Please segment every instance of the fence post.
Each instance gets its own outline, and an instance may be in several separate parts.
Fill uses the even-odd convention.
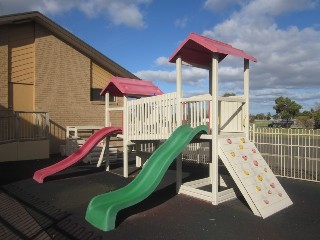
[[[253,123],[252,128],[252,142],[255,143],[255,123]]]

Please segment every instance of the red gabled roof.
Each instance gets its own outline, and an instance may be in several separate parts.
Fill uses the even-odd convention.
[[[190,33],[188,37],[186,38],[169,59],[169,62],[175,63],[176,59],[180,56],[184,62],[191,64],[195,64],[207,67],[211,66],[212,58],[212,53],[219,53],[219,61],[222,61],[227,55],[231,55],[239,57],[250,60],[256,62],[257,59],[247,54],[243,51],[239,49],[235,48],[228,44],[209,38],[194,33]]]
[[[108,91],[112,96],[116,96],[120,97],[124,95],[131,96],[131,97],[144,96],[149,96],[160,95],[164,93],[156,86],[150,81],[144,80],[130,79],[132,78],[125,78],[113,76],[110,81],[105,88],[101,91],[100,95],[104,95]]]

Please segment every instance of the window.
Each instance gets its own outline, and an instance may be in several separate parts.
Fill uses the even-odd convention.
[[[102,89],[96,88],[91,88],[91,101],[105,101],[105,96],[100,96],[100,91],[101,93]],[[109,94],[109,101],[112,102],[116,102],[116,97]]]

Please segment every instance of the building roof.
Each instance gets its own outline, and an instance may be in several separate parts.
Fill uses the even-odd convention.
[[[219,53],[219,61],[221,61],[228,55],[236,56],[256,62],[257,59],[247,54],[243,51],[239,49],[235,48],[228,44],[209,38],[194,33],[190,33],[188,37],[184,40],[169,59],[169,62],[175,63],[175,62],[179,55],[185,63],[192,65],[197,65],[205,67],[210,67],[212,60],[212,53]]]
[[[53,32],[53,34],[57,36],[90,58],[96,63],[105,68],[113,74],[119,76],[126,77],[137,78],[134,74],[130,72],[106,56],[71,33],[39,12],[34,11],[32,12],[27,12],[8,15],[0,16],[0,25],[25,23],[33,21],[39,24]]]
[[[110,81],[105,88],[101,91],[100,95],[104,95],[108,91],[111,95],[120,97],[124,95],[131,96],[131,97],[144,96],[149,96],[160,95],[164,93],[156,86],[150,81],[144,80],[140,80],[128,78],[124,78],[118,77],[113,76]]]

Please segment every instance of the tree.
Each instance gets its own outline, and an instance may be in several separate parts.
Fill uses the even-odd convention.
[[[272,117],[271,113],[269,111],[266,116],[267,120],[270,120]]]
[[[296,117],[296,123],[298,127],[305,128],[313,128],[315,124],[315,122],[313,118],[311,118],[307,115],[300,115]]]
[[[317,111],[314,115],[314,119],[315,125],[313,126],[317,129],[319,129],[320,127],[320,111]]]
[[[256,118],[256,116],[252,114],[250,114],[249,117],[249,121],[250,123],[254,123]]]
[[[316,102],[315,104],[315,108],[314,111],[319,112],[320,112],[320,102]]]
[[[293,119],[298,113],[299,115],[300,110],[302,107],[302,106],[287,97],[285,98],[281,96],[275,99],[275,104],[276,104],[273,108],[275,109],[277,114],[282,118],[280,119],[286,119],[288,123],[289,119]]]
[[[263,113],[258,113],[260,114],[256,114],[256,119],[261,120],[265,120],[266,119],[266,115]]]

